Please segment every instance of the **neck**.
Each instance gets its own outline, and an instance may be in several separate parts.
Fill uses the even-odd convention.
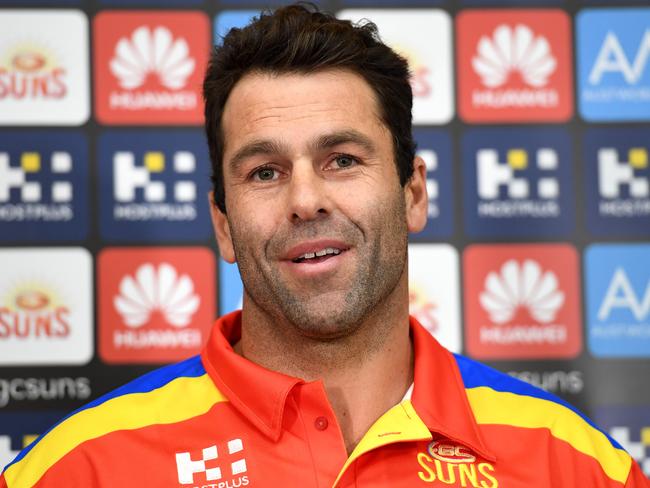
[[[266,368],[309,381],[320,379],[324,382],[327,395],[338,421],[349,454],[372,424],[386,411],[400,402],[413,380],[413,350],[409,335],[408,318],[408,292],[406,272],[395,289],[350,335],[341,338],[322,340],[306,337],[289,324],[278,322],[277,317],[270,317],[245,297],[242,318],[242,338],[235,350],[248,359]]]

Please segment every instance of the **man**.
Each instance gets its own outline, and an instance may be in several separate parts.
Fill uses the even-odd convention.
[[[295,5],[266,15],[244,29],[231,31],[213,55],[205,80],[206,128],[214,170],[213,222],[222,257],[238,264],[245,287],[243,311],[219,319],[202,357],[158,370],[96,401],[64,420],[7,468],[0,486],[201,487],[412,487],[416,486],[509,487],[648,487],[638,467],[622,449],[570,407],[550,395],[443,349],[408,313],[407,233],[421,230],[426,220],[425,165],[415,156],[410,124],[411,96],[406,62],[378,41],[373,26],[359,27]]]

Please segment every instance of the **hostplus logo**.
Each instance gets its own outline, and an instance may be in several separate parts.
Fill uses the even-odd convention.
[[[158,248],[149,250],[121,248],[105,250],[99,257],[100,317],[100,354],[105,361],[113,363],[136,362],[163,362],[181,359],[199,351],[207,336],[214,312],[214,259],[208,250],[197,248]]]
[[[89,112],[87,50],[87,19],[79,12],[70,11],[48,12],[12,10],[3,13],[0,23],[0,123],[24,125],[78,125],[86,120]],[[67,36],[61,36],[60,32],[65,32]]]
[[[591,129],[587,134],[585,146],[586,155],[585,160],[587,174],[586,189],[588,200],[588,222],[593,232],[611,234],[611,232],[650,235],[650,147],[645,130],[635,129]]]
[[[650,478],[650,409],[648,405],[640,406],[616,406],[596,407],[594,414],[594,421],[629,453],[638,463],[645,475]]]
[[[428,197],[428,218],[426,226],[421,233],[408,236],[413,241],[422,241],[437,237],[445,237],[451,235],[454,223],[453,219],[452,196],[452,170],[451,141],[448,133],[436,130],[416,128],[413,133],[418,147],[417,156],[422,158],[426,166],[426,185]]]
[[[0,221],[8,230],[0,235],[0,240],[20,239],[43,240],[83,239],[87,231],[87,152],[86,143],[81,134],[41,132],[37,133],[5,133],[0,136]]]
[[[85,364],[92,356],[91,263],[90,253],[82,249],[39,249],[0,250],[0,269],[4,270],[0,282],[0,365],[73,364]]]
[[[573,357],[580,351],[579,296],[577,270],[577,259],[575,251],[567,245],[549,244],[545,245],[515,245],[471,246],[465,254],[466,294],[468,300],[466,305],[468,349],[473,356],[486,358],[550,358]]]
[[[459,43],[459,66],[460,108],[463,118],[469,121],[565,121],[572,113],[570,61],[570,26],[566,14],[558,10],[516,10],[504,11],[482,10],[468,10],[458,17]]]
[[[553,234],[571,231],[573,217],[573,205],[565,188],[571,188],[571,170],[569,162],[569,141],[566,133],[555,130],[540,131],[516,130],[507,133],[489,130],[467,132],[464,141],[464,166],[467,173],[464,184],[467,195],[471,195],[469,203],[465,208],[466,222],[468,233],[476,235],[500,235]],[[512,145],[511,140],[517,141],[517,145]]]
[[[208,21],[201,12],[168,12],[130,13],[109,11],[98,15],[95,21],[97,89],[96,93],[98,118],[107,123],[145,123],[154,125],[167,123],[196,124],[202,122],[202,110],[200,100],[200,79],[204,70],[203,60],[207,58],[208,32]]]
[[[163,238],[178,240],[196,240],[209,236],[209,220],[206,207],[201,196],[207,194],[209,183],[207,159],[201,138],[198,134],[181,132],[168,134],[144,133],[140,135],[129,133],[107,133],[100,139],[100,172],[107,183],[101,187],[101,230],[106,239],[147,240]],[[142,222],[156,222],[160,227],[154,234],[142,226]]]
[[[113,160],[114,170],[114,198],[118,203],[114,208],[114,219],[119,220],[131,220],[138,214],[137,207],[127,205],[136,201],[136,194],[138,189],[142,190],[144,203],[162,203],[169,197],[165,182],[153,180],[154,176],[164,172],[166,164],[164,153],[157,151],[149,151],[144,153],[142,166],[136,165],[135,153],[121,151],[114,154]],[[195,207],[190,204],[196,201],[196,184],[191,180],[181,180],[173,183],[173,200],[179,203],[181,207],[176,207],[176,211],[169,207],[169,211],[161,211],[160,214],[171,220],[191,220],[195,218]],[[196,171],[196,161],[194,155],[187,151],[175,151],[172,156],[172,166],[175,173],[181,176],[185,174],[190,175]]]
[[[642,244],[591,245],[586,254],[587,296],[589,346],[594,355],[607,357],[650,357],[650,263],[650,245]]]
[[[588,120],[650,120],[650,9],[610,9],[584,10],[579,13],[577,20],[578,71],[579,75],[580,109],[583,116]]]
[[[629,205],[620,206],[612,202],[621,199],[624,194],[624,188],[627,188],[628,201],[643,203],[639,205],[633,205],[639,213],[650,214],[650,203],[648,199],[650,195],[650,179],[643,172],[648,169],[648,150],[644,147],[630,148],[622,159],[617,148],[605,147],[598,150],[598,187],[600,195],[603,199],[599,207],[602,215],[620,215],[622,207],[625,212],[629,211]]]
[[[451,20],[449,14],[441,9],[429,9],[425,10],[401,9],[382,10],[378,9],[346,9],[339,12],[338,17],[357,22],[363,19],[372,19],[377,25],[384,41],[408,61],[411,74],[410,78],[413,94],[413,124],[443,124],[449,122],[454,114],[453,72],[451,46],[452,48]],[[403,29],[406,24],[409,28]]]
[[[249,479],[244,447],[242,439],[236,438],[220,444],[210,446],[201,450],[199,457],[193,458],[193,452],[180,452],[175,454],[178,478],[178,482],[182,485],[191,485],[197,488],[236,488],[249,485]]]

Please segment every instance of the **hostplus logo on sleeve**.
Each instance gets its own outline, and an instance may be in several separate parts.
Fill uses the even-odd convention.
[[[524,121],[565,121],[571,116],[573,109],[570,22],[566,13],[560,10],[548,9],[530,10],[503,9],[499,10],[466,10],[457,17],[458,41],[459,110],[463,119],[469,122]]]
[[[239,437],[223,443],[212,445],[201,450],[198,457],[192,458],[192,452],[180,452],[175,454],[178,480],[181,485],[191,485],[196,487],[215,488],[237,488],[249,485],[249,478],[243,442]]]
[[[650,357],[650,244],[601,244],[591,246],[585,255],[587,303],[587,326],[589,347],[593,355],[601,357]]]
[[[587,132],[584,145],[585,155],[584,159],[585,169],[585,190],[587,197],[587,220],[590,231],[598,235],[610,235],[614,233],[637,235],[650,235],[650,142],[647,129],[625,129],[591,129]]]
[[[409,240],[414,241],[429,240],[436,237],[446,237],[451,235],[454,226],[452,202],[452,170],[451,141],[448,133],[443,131],[415,128],[414,135],[417,145],[417,155],[424,160],[426,167],[426,184],[428,199],[428,221],[422,232],[410,235]]]
[[[3,132],[0,136],[0,222],[6,231],[0,233],[0,240],[5,241],[27,240],[38,241],[72,240],[86,238],[88,227],[88,177],[87,144],[82,134],[56,131],[36,131],[32,132]]]
[[[641,406],[608,406],[596,407],[594,414],[594,421],[607,433],[625,449],[630,456],[636,460],[646,476],[650,478],[650,404]]]
[[[489,359],[542,359],[575,357],[581,349],[581,330],[577,255],[572,247],[562,244],[539,244],[509,245],[472,245],[465,251],[464,265],[466,308],[466,342],[468,351],[473,357]]]
[[[87,20],[83,12],[72,10],[11,10],[3,12],[0,18],[0,124],[9,125],[80,125],[87,120],[89,113],[89,80],[88,65]]]
[[[463,139],[464,194],[468,196],[465,208],[465,227],[468,234],[478,236],[515,236],[568,234],[574,227],[574,203],[572,199],[572,173],[568,133],[558,129],[513,129],[506,132],[495,129],[477,130],[467,132]]]
[[[395,9],[387,10],[345,9],[337,16],[357,22],[363,19],[370,19],[377,24],[382,40],[407,59],[411,73],[411,83],[413,94],[413,124],[443,124],[449,122],[454,114],[453,72],[451,20],[449,14],[443,10],[435,9]]]
[[[166,124],[200,124],[203,119],[200,92],[201,82],[208,54],[209,36],[209,24],[205,14],[197,12],[125,12],[107,11],[99,14],[95,19],[95,93],[97,116],[102,122],[110,124],[124,124],[139,123],[155,125]]]
[[[161,239],[189,241],[207,238],[211,234],[206,196],[210,188],[208,159],[204,140],[200,133],[191,131],[159,132],[116,131],[102,134],[99,143],[100,201],[100,227],[103,238],[109,240],[125,240],[156,241]]]
[[[650,8],[621,9],[609,8],[607,9],[589,9],[581,11],[577,18],[577,48],[579,99],[580,113],[586,119],[592,121],[625,120],[650,120]]]

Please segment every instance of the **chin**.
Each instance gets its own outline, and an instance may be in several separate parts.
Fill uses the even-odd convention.
[[[350,336],[357,331],[361,324],[364,315],[363,311],[358,309],[350,310],[343,310],[343,306],[333,307],[335,306],[328,307],[320,313],[306,307],[296,306],[284,311],[285,315],[294,326],[300,331],[303,336],[316,340],[329,341],[333,341]],[[334,313],[333,310],[338,310],[338,313]]]

